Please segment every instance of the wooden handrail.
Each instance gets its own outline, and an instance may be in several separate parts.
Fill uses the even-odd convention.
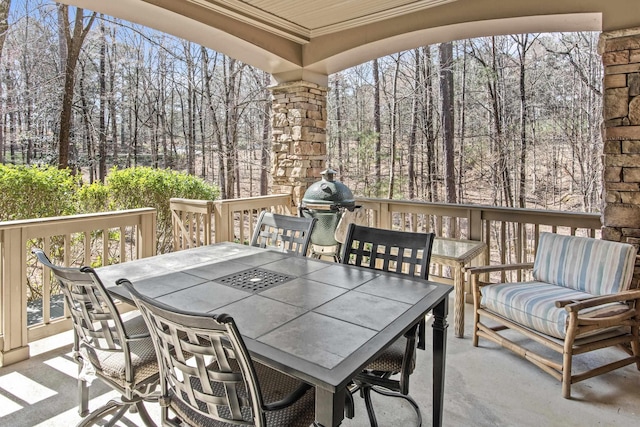
[[[531,262],[537,248],[539,235],[543,231],[557,232],[564,234],[596,237],[600,235],[601,223],[600,214],[563,212],[547,210],[496,207],[479,205],[454,204],[362,198],[356,198],[356,204],[361,206],[369,212],[369,225],[384,228],[414,231],[434,232],[439,236],[484,241],[489,249],[486,255],[485,264],[494,263],[500,264],[513,263]],[[507,274],[503,272],[500,279],[505,280]],[[519,272],[518,280],[522,279]]]
[[[0,367],[29,358],[29,342],[71,329],[71,325],[67,309],[61,318],[51,319],[51,289],[50,276],[40,270],[40,276],[33,279],[42,283],[42,323],[27,325],[27,306],[28,270],[40,269],[30,253],[31,246],[40,246],[48,255],[53,254],[64,266],[77,265],[103,266],[113,263],[156,255],[156,209],[144,208],[120,211],[68,216],[0,222],[0,328]]]
[[[291,194],[281,194],[279,195],[274,195],[254,197],[238,199],[227,199],[214,201],[214,242],[235,241],[243,243],[249,241],[256,223],[257,217],[261,211],[266,210],[281,214],[296,215],[293,206]]]
[[[0,365],[12,363],[28,357],[28,342],[70,328],[70,322],[65,318],[52,321],[49,306],[44,304],[42,325],[26,326],[27,242],[39,238],[45,251],[52,250],[54,236],[61,236],[62,243],[56,242],[65,265],[81,263],[107,265],[114,256],[123,261],[155,254],[156,214],[154,208],[0,223],[0,249],[2,256],[0,267],[1,292],[0,319],[2,327],[0,338]],[[600,232],[600,215],[540,210],[364,198],[356,198],[356,204],[365,210],[369,225],[384,228],[413,231],[433,231],[439,236],[485,241],[489,248],[486,264],[522,263],[532,261],[540,232],[547,231],[598,237]],[[250,240],[257,216],[263,210],[297,216],[290,194],[213,201],[184,199],[171,199],[175,250],[215,242],[231,241],[246,242]],[[116,243],[104,238],[100,247],[94,247],[99,235],[108,236],[113,228],[121,238]],[[50,284],[47,275],[42,278],[44,287],[43,300],[49,301]],[[128,257],[124,255],[130,248],[136,248]],[[72,254],[80,259],[73,261]],[[96,252],[100,256],[91,258]]]

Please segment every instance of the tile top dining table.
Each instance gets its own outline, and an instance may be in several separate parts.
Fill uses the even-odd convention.
[[[442,424],[448,297],[452,287],[432,282],[390,275],[383,272],[308,258],[232,243],[219,243],[99,268],[97,272],[113,297],[132,302],[125,288],[115,285],[116,280],[124,277],[130,280],[140,292],[178,309],[201,313],[227,313],[234,318],[254,359],[314,385],[316,389],[316,421],[324,427],[337,426],[343,420],[346,388],[351,378],[395,340],[429,312],[433,312],[433,426]]]

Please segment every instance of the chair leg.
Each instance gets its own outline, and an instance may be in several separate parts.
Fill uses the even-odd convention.
[[[355,405],[352,393],[349,389],[345,394],[345,417],[349,419],[353,418],[355,414],[355,409],[354,407]]]
[[[479,330],[478,325],[480,321],[480,316],[478,312],[479,308],[480,296],[478,289],[478,285],[477,282],[478,278],[476,275],[472,275],[472,288],[474,303],[474,310],[473,333],[473,337],[472,344],[474,347],[478,347],[478,339],[479,341],[478,332]]]
[[[118,410],[110,420],[105,425],[105,427],[111,427],[115,426],[117,421],[118,421],[125,415],[127,411],[131,406],[127,404],[118,409]]]
[[[361,385],[360,392],[363,398],[364,398],[365,404],[370,422],[371,427],[378,427],[377,419],[376,418],[371,399],[370,390],[371,392],[372,387],[368,385]]]
[[[77,427],[85,427],[93,425],[99,420],[113,413],[121,412],[119,419],[128,408],[128,405],[123,406],[122,402],[115,400],[110,400],[104,405],[90,414],[77,425]]]
[[[640,369],[640,352],[639,327],[634,325],[631,329],[631,331],[633,338],[631,344],[632,355],[636,357],[636,366],[639,371]]]
[[[156,427],[156,425],[152,420],[145,406],[143,401],[138,401],[135,406],[140,417],[145,426],[150,427]]]
[[[371,391],[372,390],[379,394],[391,397],[396,397],[404,399],[411,404],[415,411],[418,419],[417,426],[420,427],[422,426],[422,420],[421,411],[417,403],[411,396],[396,392],[374,387],[371,387]]]
[[[410,395],[401,393],[397,391],[388,390],[388,389],[370,384],[359,382],[361,381],[355,381],[355,387],[347,394],[351,394],[359,391],[364,400],[370,422],[371,427],[378,427],[377,418],[376,418],[371,397],[371,390],[382,395],[392,397],[397,397],[405,399],[415,410],[417,417],[417,426],[422,427],[422,419],[420,407],[414,399]],[[345,412],[348,413],[348,408],[345,406]]]
[[[132,401],[117,399],[112,399],[106,403],[106,404],[94,411],[78,424],[77,427],[86,427],[99,424],[108,427],[115,426],[118,420],[120,420],[129,410],[134,409],[139,415],[144,425],[148,427],[157,427],[147,411],[143,401],[137,399]],[[106,424],[102,424],[105,420],[103,419],[111,414],[112,416]]]
[[[570,329],[567,334],[565,338],[564,348],[563,352],[562,375],[562,394],[563,398],[569,399],[571,396],[572,374],[572,367],[573,345],[573,339],[575,335],[574,329]]]
[[[88,403],[88,397],[89,392],[88,389],[87,382],[79,379],[78,382],[78,401],[79,403],[78,408],[78,412],[81,417],[85,417],[89,414]]]

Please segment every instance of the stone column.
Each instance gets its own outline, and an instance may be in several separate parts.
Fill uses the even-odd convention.
[[[328,89],[311,82],[299,81],[278,84],[269,88],[273,94],[272,115],[272,144],[271,173],[272,177],[271,194],[292,194],[294,203],[299,205],[306,190],[310,185],[320,179],[320,172],[325,168],[326,160],[326,122],[327,118],[326,99]]]
[[[603,160],[603,184],[602,237],[607,240],[627,242],[640,247],[640,28],[601,34],[600,50],[604,67],[603,102],[604,127],[603,132],[604,149]],[[640,265],[637,260],[634,277],[636,284],[640,275]]]
[[[640,30],[635,34],[627,34],[628,30],[620,34],[603,33],[601,37],[601,50],[604,67],[604,97],[603,101],[604,131],[603,135],[604,145],[603,165],[604,169],[603,183],[604,195],[603,224],[603,236],[606,240],[640,242]]]

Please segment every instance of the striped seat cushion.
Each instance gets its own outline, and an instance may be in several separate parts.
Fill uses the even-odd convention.
[[[595,295],[601,295],[617,293],[629,289],[633,273],[636,253],[636,249],[629,244],[575,236],[566,236],[550,233],[541,233],[534,264],[533,277],[535,281],[544,282],[565,287]]]
[[[580,299],[592,297],[593,295],[573,289],[536,281],[523,283],[506,283],[483,286],[481,304],[489,310],[526,327],[556,338],[564,339],[568,320],[568,312],[563,308],[555,308],[555,302],[559,300]],[[599,317],[617,314],[629,308],[620,302],[583,310],[580,312],[581,316],[592,317]]]

